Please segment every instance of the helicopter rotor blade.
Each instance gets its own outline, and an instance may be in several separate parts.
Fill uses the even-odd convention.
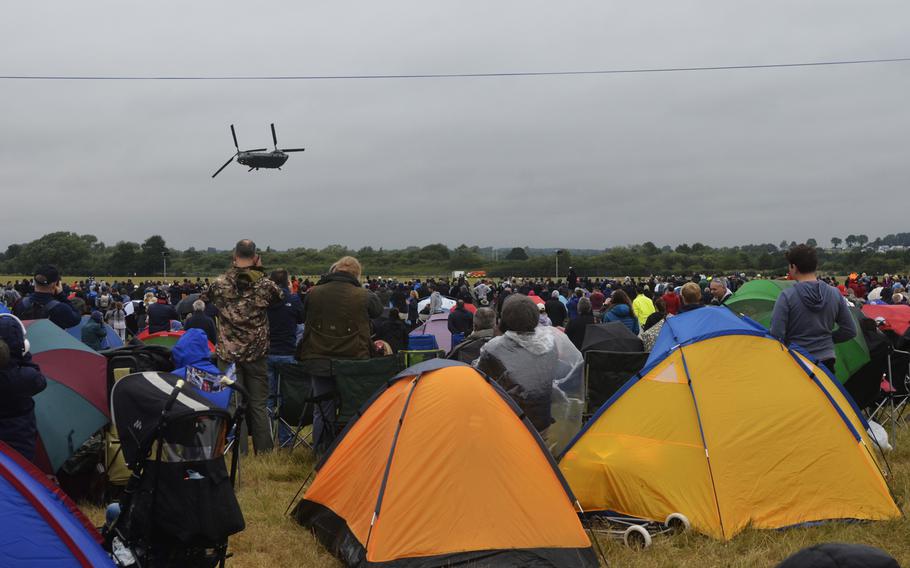
[[[281,149],[281,151],[286,153],[289,152],[301,152],[306,150],[303,148],[296,148],[294,149]]]
[[[234,126],[232,123],[230,127],[235,147],[235,148],[239,153],[239,148],[235,131]]]
[[[275,147],[277,150],[277,138],[274,123],[271,123],[271,131]]]
[[[237,155],[238,154],[235,154],[231,156],[228,161],[224,163],[224,165],[219,168],[212,176],[213,179],[216,176],[232,162]]]
[[[258,152],[265,151],[268,149],[266,148],[260,148],[256,149],[252,149],[243,151],[244,152]]]

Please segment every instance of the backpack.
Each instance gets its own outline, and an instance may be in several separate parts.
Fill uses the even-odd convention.
[[[52,299],[45,304],[35,301],[33,297],[29,296],[22,299],[16,306],[15,310],[17,317],[21,320],[29,320],[48,319],[50,311],[60,303],[58,300]]]

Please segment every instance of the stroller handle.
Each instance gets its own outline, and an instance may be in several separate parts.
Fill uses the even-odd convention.
[[[235,390],[240,393],[245,401],[249,395],[247,390],[240,384],[235,380],[231,379],[226,376],[222,376],[220,380],[221,384]]]
[[[179,379],[176,383],[165,405],[163,410],[163,414],[167,414],[172,408],[175,402],[182,390],[185,384],[185,380]]]

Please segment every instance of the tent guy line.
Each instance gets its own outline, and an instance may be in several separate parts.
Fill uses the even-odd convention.
[[[869,59],[739,65],[618,69],[547,71],[498,72],[480,73],[457,73],[322,75],[206,76],[128,75],[124,76],[108,75],[0,75],[0,80],[44,80],[67,81],[202,81],[206,80],[225,81],[296,80],[355,80],[378,79],[436,79],[459,78],[493,78],[549,76],[598,75],[621,74],[684,72],[785,68],[895,63],[910,62],[910,57]]]

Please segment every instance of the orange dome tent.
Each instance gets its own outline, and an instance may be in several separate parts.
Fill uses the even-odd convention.
[[[413,366],[393,379],[369,401],[318,465],[316,478],[293,513],[300,524],[312,529],[322,543],[349,566],[430,567],[476,562],[503,567],[595,567],[599,564],[573,506],[575,499],[532,426],[520,414],[508,395],[492,382],[464,363],[436,359]]]

